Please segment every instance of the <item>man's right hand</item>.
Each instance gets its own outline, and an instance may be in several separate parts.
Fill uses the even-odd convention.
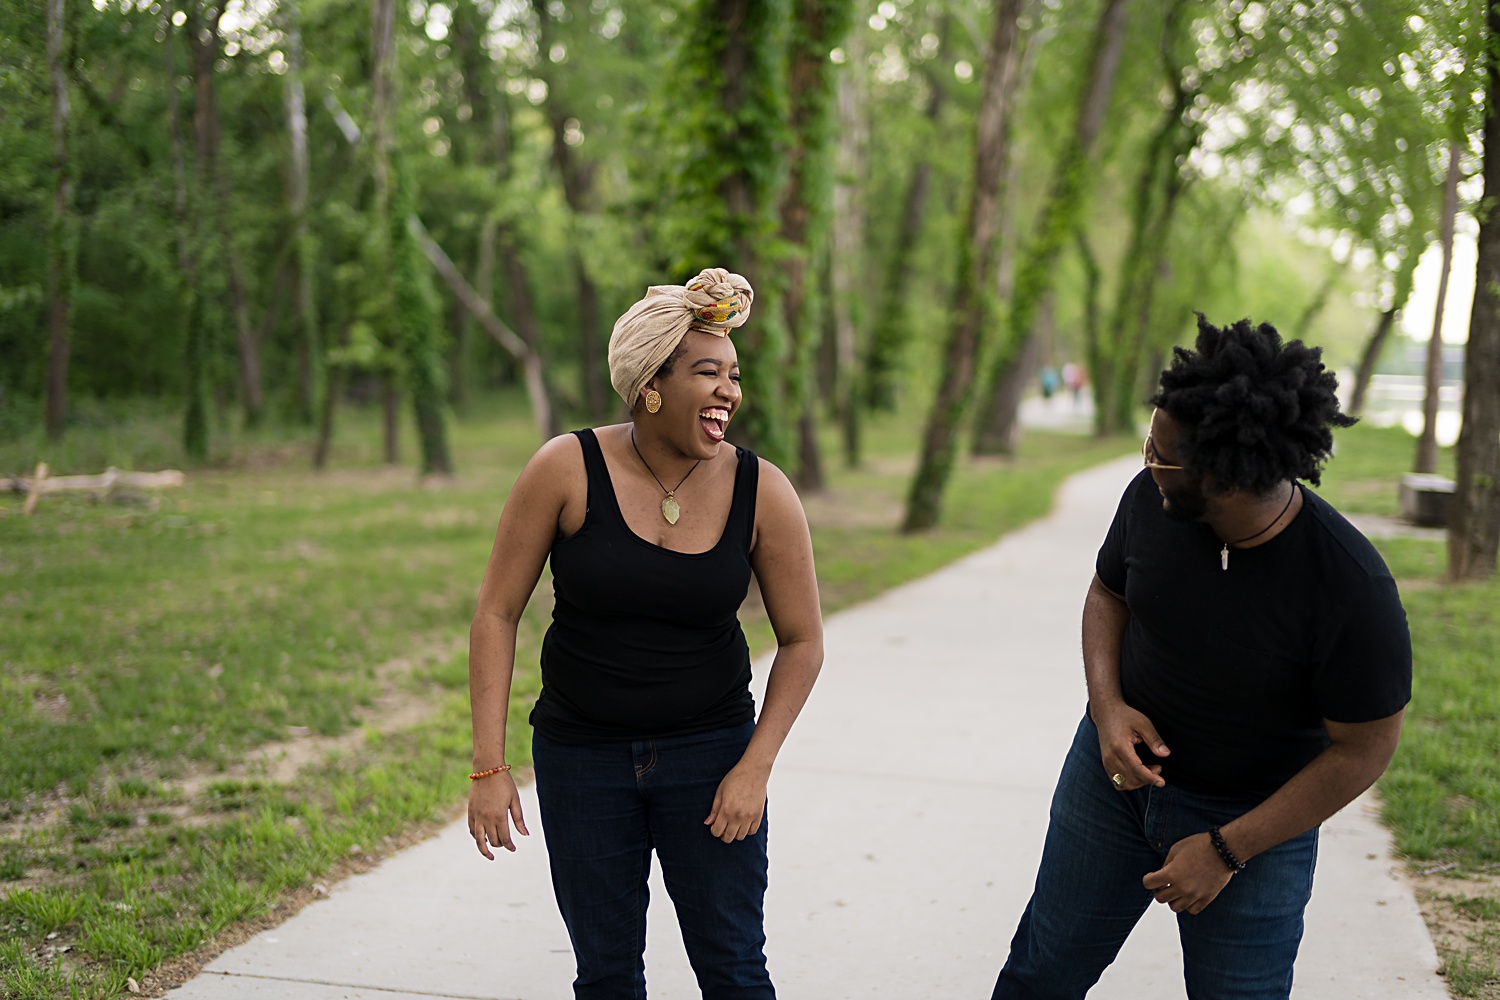
[[[1167,757],[1170,752],[1148,718],[1140,712],[1121,702],[1107,707],[1091,705],[1090,712],[1099,734],[1100,752],[1105,773],[1119,790],[1129,790],[1151,785],[1164,788],[1166,782],[1161,776],[1161,764],[1145,765],[1134,747],[1144,743],[1156,757]]]

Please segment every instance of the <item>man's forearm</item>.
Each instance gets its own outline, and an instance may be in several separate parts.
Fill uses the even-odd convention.
[[[1120,657],[1123,638],[1130,616],[1129,608],[1122,600],[1105,589],[1096,576],[1086,597],[1082,626],[1082,647],[1085,675],[1091,713],[1095,706],[1104,706],[1120,702],[1122,698],[1120,679]]]
[[[1365,725],[1382,728],[1381,738],[1358,744],[1333,743],[1260,805],[1222,828],[1222,833],[1232,853],[1242,862],[1318,825],[1348,804],[1374,783],[1389,764],[1400,728],[1400,714],[1391,719]]]

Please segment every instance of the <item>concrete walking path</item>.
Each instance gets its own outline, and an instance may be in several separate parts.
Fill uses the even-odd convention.
[[[1078,647],[1079,617],[1096,550],[1123,487],[1140,465],[1130,458],[1079,475],[1066,482],[1051,516],[937,573],[828,618],[825,671],[777,766],[770,789],[771,886],[767,901],[768,960],[782,1000],[987,998],[1035,876],[1052,787],[1085,701]],[[532,837],[516,853],[487,864],[476,852],[463,823],[332,889],[331,896],[216,960],[172,997],[187,1000],[410,1000],[432,998],[570,999],[573,957],[551,894],[534,793],[522,791]],[[1445,1000],[1433,946],[1369,800],[1359,800],[1324,825],[1316,884],[1293,995],[1300,1000]],[[1177,1000],[1185,996],[1172,913],[1154,905],[1092,996],[1122,1000]],[[646,976],[652,1000],[698,998],[665,891],[653,875]]]

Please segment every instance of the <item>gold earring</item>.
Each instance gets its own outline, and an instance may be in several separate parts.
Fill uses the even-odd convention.
[[[654,414],[660,410],[662,402],[661,396],[654,388],[646,393],[644,402],[647,412]]]

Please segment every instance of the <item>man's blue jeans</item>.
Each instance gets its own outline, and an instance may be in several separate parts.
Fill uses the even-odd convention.
[[[646,996],[643,958],[651,855],[655,850],[680,924],[686,950],[705,1000],[775,1000],[764,957],[763,900],[767,884],[767,821],[755,835],[728,845],[713,837],[705,823],[720,781],[741,758],[755,724],[678,737],[582,746],[561,744],[534,733],[533,752],[538,796],[555,894],[573,945],[578,971],[573,990],[578,999],[641,1000]]]
[[[1079,1000],[1097,982],[1153,898],[1140,880],[1160,868],[1170,847],[1179,840],[1226,823],[1254,807],[1256,801],[1192,793],[1172,786],[1118,792],[1104,773],[1095,725],[1085,714],[1065,762],[1051,805],[1050,822],[1034,893],[1022,917],[992,1000]],[[1178,915],[1188,997],[1198,1000],[1286,1000],[1289,992],[1316,860],[1316,828],[1254,858],[1199,915]]]

